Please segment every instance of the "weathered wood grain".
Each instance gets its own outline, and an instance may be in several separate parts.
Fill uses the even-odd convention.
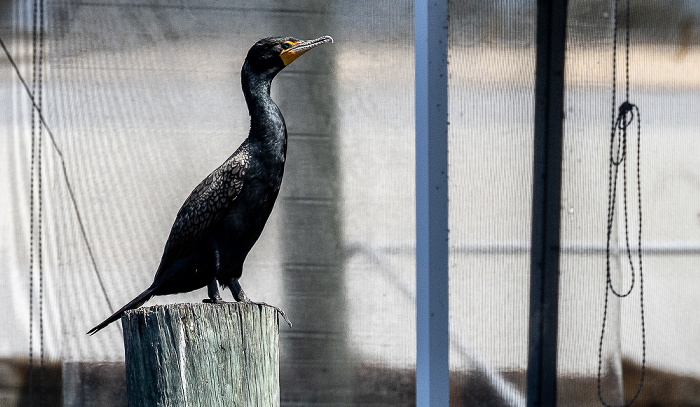
[[[125,345],[127,384],[129,406],[279,406],[279,367],[278,324],[277,311],[271,307],[252,304],[229,303],[225,304],[180,304],[146,307],[126,312],[122,319]]]

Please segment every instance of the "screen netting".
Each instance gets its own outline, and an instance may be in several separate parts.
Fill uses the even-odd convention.
[[[636,405],[692,405],[698,401],[699,354],[697,326],[687,318],[687,312],[697,308],[697,263],[700,245],[699,190],[696,182],[700,168],[697,164],[700,90],[700,79],[697,25],[700,10],[694,2],[630,2],[629,101],[639,107],[641,130],[640,180],[642,207],[642,240],[646,353],[645,381]],[[606,262],[605,245],[613,81],[614,6],[612,2],[570,1],[567,38],[565,124],[562,200],[562,249],[559,330],[559,405],[601,405],[596,395],[599,344],[603,312]],[[637,391],[642,367],[642,333],[640,303],[640,281],[637,246],[639,212],[637,198],[636,121],[629,130],[627,161],[628,234],[635,270],[634,290],[624,299],[610,297],[603,349],[601,392],[606,403],[617,405],[630,400]],[[622,167],[618,179],[616,212],[612,224],[611,249],[611,274],[614,287],[622,293],[633,283],[627,252]],[[626,4],[619,1],[617,19],[616,112],[625,99],[625,34]]]
[[[238,76],[248,48],[261,37],[291,35],[302,39],[332,35],[337,43],[309,54],[281,73],[273,84],[272,95],[283,111],[289,131],[288,162],[281,194],[266,229],[248,258],[241,282],[252,299],[279,305],[289,313],[295,329],[281,331],[281,396],[283,405],[349,405],[359,403],[403,404],[412,399],[415,337],[413,234],[412,6],[410,2],[177,2],[55,2],[44,3],[42,57],[43,113],[61,151],[75,199],[75,206],[65,181],[61,159],[44,129],[42,168],[42,208],[43,261],[40,269],[36,254],[31,278],[29,223],[38,217],[38,192],[30,216],[30,186],[39,178],[30,176],[32,149],[31,104],[13,71],[3,63],[3,130],[2,152],[7,175],[3,179],[3,265],[8,272],[2,302],[8,309],[1,322],[14,333],[2,336],[2,356],[18,358],[24,370],[32,336],[34,398],[40,397],[39,376],[55,378],[48,400],[73,405],[124,405],[123,346],[118,323],[89,338],[84,332],[150,285],[176,212],[194,186],[233,152],[248,133],[248,116]],[[16,2],[4,6],[2,36],[33,90],[35,4]],[[202,300],[207,295],[203,291],[152,299],[149,304]],[[26,370],[16,374],[26,388]]]
[[[535,3],[473,3],[451,2],[449,18],[449,140],[450,310],[450,362],[453,386],[451,401],[457,405],[525,405],[525,374],[527,363],[531,213],[535,59]]]
[[[305,55],[275,78],[271,93],[284,114],[289,132],[288,162],[280,197],[263,234],[247,259],[241,283],[251,298],[285,308],[295,328],[281,327],[281,399],[283,405],[415,405],[415,296],[415,249],[413,9],[411,1],[90,1],[49,1],[0,3],[0,35],[41,108],[47,126],[43,126],[8,58],[0,55],[0,167],[0,265],[2,269],[0,327],[0,404],[7,405],[126,405],[122,336],[118,322],[91,338],[84,333],[150,284],[177,210],[195,185],[229,156],[247,135],[249,122],[238,74],[247,50],[259,38],[280,34],[309,39],[330,34],[336,41]],[[452,406],[523,406],[526,399],[536,43],[536,1],[457,2],[449,7],[450,366]],[[695,405],[700,397],[700,325],[696,319],[700,233],[700,138],[700,8],[692,0],[631,2],[630,101],[640,107],[646,358],[644,387],[637,405]],[[599,0],[569,0],[566,64],[558,355],[559,406],[598,406],[597,376],[606,269],[606,221],[613,73],[613,3]],[[642,341],[638,289],[628,299],[610,299],[602,356],[601,392],[607,402],[616,405],[634,396],[641,371]],[[612,231],[611,272],[616,285],[630,284],[621,189]],[[618,25],[617,106],[624,95],[624,5],[621,1]],[[629,235],[637,236],[635,154],[629,154]],[[148,304],[202,301],[207,292],[153,298]]]

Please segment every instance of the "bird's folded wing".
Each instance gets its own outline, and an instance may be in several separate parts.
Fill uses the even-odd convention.
[[[193,247],[206,232],[209,227],[222,219],[230,206],[240,193],[244,185],[243,179],[249,164],[249,156],[246,146],[248,142],[244,142],[230,158],[201,182],[191,193],[178,212],[165,247],[159,271],[180,257],[182,253]]]

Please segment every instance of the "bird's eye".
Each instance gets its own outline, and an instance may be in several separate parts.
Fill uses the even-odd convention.
[[[291,47],[292,43],[290,42],[285,42],[284,44],[283,42],[282,48],[285,50],[289,49]]]

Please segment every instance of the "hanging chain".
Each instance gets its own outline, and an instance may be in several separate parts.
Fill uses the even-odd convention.
[[[29,406],[34,405],[34,298],[35,262],[39,278],[38,285],[39,340],[40,344],[39,355],[39,371],[40,405],[46,405],[45,372],[44,321],[44,280],[43,257],[43,191],[42,164],[43,128],[36,109],[31,110],[31,155],[30,178],[30,234],[29,287]],[[32,42],[33,53],[32,62],[32,88],[36,100],[32,102],[40,109],[42,102],[43,81],[44,25],[44,0],[35,0],[33,4],[33,14],[32,21],[33,25]]]
[[[52,148],[58,157],[62,171],[63,177],[76,218],[80,233],[91,262],[93,270],[97,279],[99,286],[110,311],[114,312],[115,309],[112,304],[107,293],[101,273],[97,263],[92,244],[88,236],[82,213],[77,202],[76,196],[68,173],[68,169],[65,156],[48,124],[43,115],[41,107],[37,103],[37,99],[22,75],[18,66],[2,38],[0,36],[0,48],[4,53],[17,76],[32,104],[33,108],[32,114],[36,114],[38,118],[38,122],[46,132]],[[30,264],[34,264],[34,230],[30,227]],[[30,199],[30,224],[34,226],[34,193],[32,192]],[[34,161],[32,161],[31,173],[32,174],[30,190],[34,192]],[[33,282],[33,266],[30,266],[30,284]],[[32,362],[32,346],[30,340],[30,366]],[[32,304],[32,288],[30,288],[30,307]],[[35,153],[32,149],[32,159],[35,160]],[[33,314],[30,311],[30,325]],[[30,338],[32,338],[32,328],[30,327]],[[42,13],[42,28],[43,26],[43,11]],[[32,143],[33,150],[35,144]],[[31,374],[29,378],[31,382]]]
[[[602,395],[601,379],[603,360],[603,347],[607,317],[610,291],[618,298],[624,298],[631,294],[635,285],[635,266],[630,245],[627,180],[628,168],[627,164],[628,152],[628,129],[636,119],[637,126],[636,173],[638,218],[638,234],[637,249],[639,279],[642,350],[641,376],[637,390],[631,400],[625,403],[621,407],[629,406],[637,399],[641,392],[645,376],[646,360],[646,340],[643,293],[642,230],[642,210],[640,170],[641,132],[641,120],[639,108],[635,105],[629,102],[629,60],[630,38],[630,1],[627,0],[626,17],[625,62],[625,101],[619,106],[616,117],[615,113],[616,97],[617,16],[618,6],[615,0],[613,19],[614,28],[613,43],[613,77],[611,127],[610,140],[607,227],[606,258],[606,286],[605,290],[603,319],[598,354],[597,392],[600,402],[606,407],[614,407],[605,401]],[[627,290],[616,290],[612,282],[610,259],[611,255],[610,249],[616,202],[618,176],[620,171],[620,165],[622,165],[623,203],[625,239],[625,247],[631,272],[631,281]]]
[[[43,128],[37,119],[38,136],[37,155],[38,163],[37,168],[38,212],[38,240],[39,292],[38,304],[39,308],[40,353],[40,405],[44,407],[47,403],[46,396],[45,363],[44,306],[44,279],[43,256],[43,232],[42,228],[43,196],[42,173]],[[39,41],[38,66],[36,70],[38,76],[36,93],[38,101],[38,105],[42,107],[43,87],[43,68],[44,42],[44,0],[39,0],[39,6],[37,12],[39,16]]]
[[[36,145],[35,124],[35,109],[31,110],[31,154],[30,177],[30,226],[29,234],[30,238],[29,247],[29,366],[28,371],[29,407],[33,406],[33,390],[34,386],[33,382],[34,360],[33,355],[34,351],[33,347],[34,337],[34,289],[34,256],[35,208],[35,184]],[[36,23],[36,14],[34,11],[33,16],[33,53],[32,66],[36,68],[36,44],[37,40]],[[36,73],[34,69],[32,76],[32,88],[36,90]]]

